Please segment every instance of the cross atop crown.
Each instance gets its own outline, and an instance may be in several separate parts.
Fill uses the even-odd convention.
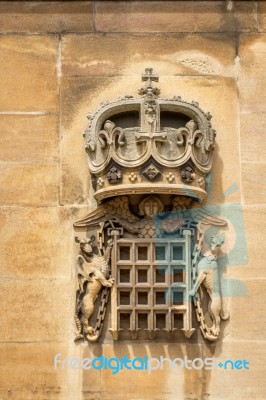
[[[146,68],[145,70],[145,74],[142,75],[142,81],[146,82],[146,86],[144,89],[143,87],[139,90],[139,94],[142,95],[153,95],[158,96],[160,93],[160,89],[156,87],[153,87],[153,81],[156,82],[160,81],[159,80],[159,76],[157,74],[153,74],[153,69],[151,68]]]
[[[146,68],[145,70],[145,74],[142,75],[142,81],[146,81],[146,86],[148,87],[152,87],[152,81],[158,82],[159,80],[159,78],[157,74],[153,74],[153,69],[151,68]]]

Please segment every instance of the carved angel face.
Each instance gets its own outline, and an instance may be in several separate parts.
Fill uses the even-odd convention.
[[[144,215],[147,219],[151,219],[158,213],[161,208],[159,202],[156,198],[150,197],[144,202]]]
[[[154,196],[149,196],[143,199],[139,205],[140,216],[141,215],[142,215],[147,219],[153,219],[153,218],[158,212],[162,212],[164,208],[164,206],[161,200],[158,198]]]

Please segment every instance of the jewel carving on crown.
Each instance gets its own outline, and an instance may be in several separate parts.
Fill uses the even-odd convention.
[[[215,132],[210,125],[211,115],[202,111],[197,102],[188,103],[179,97],[165,100],[159,97],[160,91],[157,87],[153,87],[153,82],[158,82],[159,78],[153,72],[152,68],[147,68],[142,78],[146,85],[139,90],[140,97],[125,96],[112,103],[104,102],[99,110],[93,115],[89,115],[89,125],[84,133],[86,150],[88,154],[88,163],[95,191],[95,197],[98,202],[113,195],[114,189],[117,194],[148,193],[169,193],[190,195],[201,202],[206,196],[205,185],[205,176],[211,169],[213,152],[215,144]],[[119,118],[123,125],[125,124],[122,118],[126,114],[136,116],[135,120],[125,126],[119,125]],[[136,175],[136,179],[131,178]]]
[[[218,258],[223,244],[226,240],[227,221],[199,205],[206,197],[206,175],[210,172],[215,144],[215,132],[210,125],[211,115],[202,111],[196,102],[189,103],[178,97],[166,100],[159,97],[161,91],[152,85],[160,79],[148,67],[142,77],[144,85],[139,91],[140,98],[126,96],[112,103],[104,102],[96,113],[89,116],[89,125],[84,134],[90,174],[97,208],[75,223],[75,229],[80,231],[74,238],[80,249],[76,266],[76,303],[75,307],[76,341],[81,340],[95,341],[99,339],[104,325],[108,323],[108,333],[115,339],[159,339],[176,340],[179,333],[189,339],[195,331],[196,317],[203,337],[213,342],[219,337],[221,321],[229,318],[229,314],[224,308],[220,281],[222,273]],[[209,250],[203,253],[204,231],[210,228],[223,231],[207,240]],[[107,305],[111,301],[111,311],[106,323]]]

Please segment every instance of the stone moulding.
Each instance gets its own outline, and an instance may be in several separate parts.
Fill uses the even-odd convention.
[[[77,259],[77,283],[75,321],[77,330],[76,339],[98,340],[103,328],[108,301],[111,294],[111,315],[109,321],[109,331],[114,340],[123,339],[153,339],[162,335],[167,339],[173,340],[177,331],[182,331],[186,338],[190,338],[196,329],[192,325],[192,302],[195,307],[198,320],[203,337],[214,342],[219,336],[221,319],[227,319],[230,315],[223,309],[222,292],[218,291],[220,275],[217,257],[224,240],[218,235],[211,240],[209,254],[201,254],[204,237],[204,226],[215,226],[222,230],[228,225],[225,220],[198,206],[207,197],[205,176],[211,169],[216,134],[210,123],[211,115],[202,111],[196,102],[188,103],[176,96],[171,99],[159,99],[160,90],[152,85],[160,79],[148,67],[142,77],[145,86],[139,90],[140,98],[125,96],[112,103],[104,102],[96,113],[88,116],[89,124],[84,133],[85,145],[88,156],[88,165],[98,205],[96,209],[74,224],[76,228],[86,229],[86,237],[75,239],[80,247],[80,254]],[[205,311],[202,301],[205,297],[209,302],[209,308]],[[208,311],[210,323],[205,321],[205,315]]]

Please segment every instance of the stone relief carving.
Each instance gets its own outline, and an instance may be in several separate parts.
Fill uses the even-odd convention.
[[[220,320],[227,320],[229,317],[229,313],[224,310],[223,305],[223,301],[221,293],[219,272],[218,267],[217,257],[220,251],[221,246],[224,242],[224,235],[219,236],[211,238],[211,244],[210,249],[203,257],[198,264],[198,275],[196,281],[190,295],[194,296],[201,287],[205,289],[209,297],[209,303],[208,308],[213,324],[210,330],[210,335],[208,332],[207,338],[210,340],[216,340],[219,334],[220,330]]]
[[[154,218],[157,214],[162,212],[164,209],[164,205],[160,199],[154,196],[148,196],[143,199],[139,205],[139,215],[143,216],[143,218],[140,218],[136,221],[129,221],[118,216],[112,219],[116,222],[128,232],[137,234],[138,238],[149,238],[162,237],[164,232],[173,232],[178,229],[184,224],[184,220],[179,218],[173,219],[166,224],[161,221],[155,225]]]
[[[108,181],[112,184],[116,184],[120,182],[122,177],[122,171],[118,168],[116,166],[112,166],[108,171],[106,176],[107,176]],[[103,186],[103,183],[102,184]]]
[[[94,304],[102,287],[110,287],[114,284],[114,280],[111,278],[107,279],[112,246],[113,245],[112,240],[108,240],[107,248],[103,256],[101,255],[96,255],[93,251],[92,244],[96,237],[93,236],[89,238],[82,238],[76,237],[74,240],[80,244],[81,253],[77,258],[77,280],[78,285],[76,295],[76,305],[75,318],[77,329],[76,340],[83,338],[84,333],[89,341],[94,341],[98,339],[97,333],[89,324],[89,320],[94,310]]]
[[[153,181],[157,179],[161,174],[160,170],[159,170],[153,162],[151,162],[143,169],[142,173],[148,180]]]
[[[181,171],[181,177],[184,182],[189,183],[193,182],[193,181],[195,178],[195,173],[192,167],[188,166],[185,166]]]
[[[142,77],[145,86],[139,90],[140,99],[127,95],[112,103],[104,102],[96,113],[89,115],[89,124],[84,134],[89,167],[98,207],[73,225],[78,229],[83,229],[85,237],[75,239],[81,248],[77,261],[77,284],[75,320],[77,329],[76,340],[83,339],[94,341],[99,338],[105,321],[108,300],[111,296],[111,314],[109,318],[109,331],[114,339],[153,339],[163,334],[169,339],[174,338],[177,331],[181,331],[189,339],[194,332],[192,307],[193,303],[203,337],[214,342],[220,335],[220,318],[226,319],[230,316],[223,308],[219,280],[217,256],[224,239],[219,236],[212,238],[209,254],[201,255],[204,237],[204,226],[214,226],[223,231],[228,222],[198,205],[207,197],[205,179],[206,175],[211,169],[216,132],[210,127],[211,114],[202,112],[197,102],[188,103],[177,96],[166,100],[159,98],[160,90],[152,85],[160,78],[148,67]],[[117,126],[121,118],[125,118],[133,112],[139,116],[139,126],[132,126],[125,120],[122,128]],[[208,298],[211,325],[205,321],[204,301]],[[178,329],[181,320],[182,327]]]

